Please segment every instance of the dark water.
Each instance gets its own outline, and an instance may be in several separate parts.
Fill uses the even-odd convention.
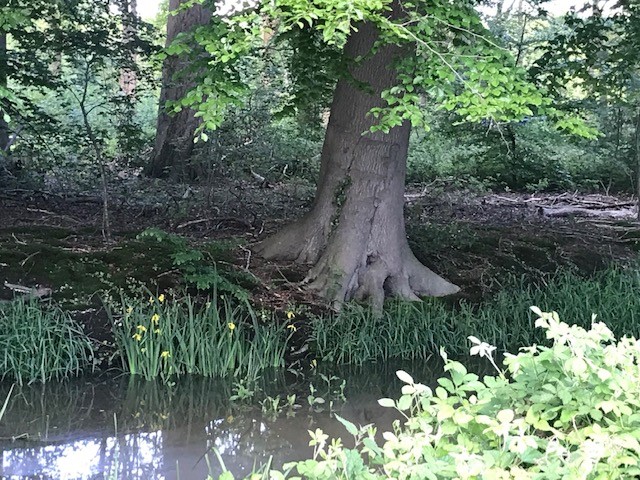
[[[263,379],[257,399],[278,395],[296,394],[299,408],[276,416],[263,412],[257,403],[241,404],[229,400],[234,393],[233,383],[193,378],[168,386],[156,383],[137,381],[129,377],[80,380],[15,388],[4,417],[0,422],[1,478],[124,479],[205,479],[208,474],[217,475],[222,471],[213,450],[218,449],[227,468],[237,476],[244,476],[271,457],[276,465],[311,455],[308,430],[322,429],[331,436],[342,437],[348,445],[348,435],[340,423],[332,417],[328,402],[319,408],[310,407],[307,397],[310,382],[327,401],[333,399],[333,412],[359,425],[375,422],[383,431],[389,429],[397,414],[378,405],[376,399],[387,396],[398,397],[401,386],[394,373],[399,367],[408,370],[422,383],[432,383],[442,372],[440,363],[434,361],[423,364],[383,366],[332,372],[341,378],[328,384],[318,373],[302,378],[280,372]],[[339,399],[341,379],[347,383],[344,392],[346,402]],[[4,400],[10,385],[0,385],[0,398]]]

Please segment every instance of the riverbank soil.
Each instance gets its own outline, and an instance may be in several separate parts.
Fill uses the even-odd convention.
[[[306,266],[265,261],[251,253],[251,246],[301,214],[312,204],[314,186],[296,181],[263,187],[244,180],[208,188],[170,184],[138,178],[113,186],[109,198],[110,239],[103,234],[102,200],[97,192],[52,192],[18,189],[0,191],[0,299],[8,300],[16,294],[16,286],[50,291],[52,299],[72,311],[89,333],[100,339],[109,338],[110,324],[101,312],[100,292],[144,284],[153,292],[186,287],[195,290],[201,266],[211,269],[248,291],[254,305],[284,312],[293,305],[304,304],[319,312],[324,305],[303,290],[298,282],[304,278]],[[554,194],[481,194],[444,188],[408,189],[405,212],[410,243],[419,260],[462,288],[457,297],[479,302],[501,288],[509,278],[525,276],[534,281],[561,268],[572,268],[588,276],[614,262],[634,262],[640,243],[640,226],[636,221],[632,199],[600,195]],[[180,236],[158,239],[158,235],[140,236],[147,228]],[[197,276],[184,283],[189,272]]]

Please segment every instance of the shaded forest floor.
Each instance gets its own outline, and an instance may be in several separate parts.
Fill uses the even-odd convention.
[[[215,265],[223,275],[250,291],[254,305],[283,312],[292,305],[307,304],[316,311],[323,306],[297,285],[307,272],[304,266],[265,261],[251,254],[252,245],[287,222],[301,215],[310,206],[314,191],[313,186],[293,181],[267,188],[241,181],[211,188],[172,185],[155,180],[133,179],[115,187],[110,199],[111,241],[105,241],[102,232],[102,208],[99,194],[67,194],[17,189],[0,191],[0,298],[9,299],[15,294],[6,284],[51,288],[53,299],[73,310],[97,338],[109,337],[105,316],[97,314],[100,306],[99,291],[139,284],[160,291],[181,286],[183,274],[174,261],[175,245],[136,237],[141,231],[153,227],[182,236],[204,255],[200,263]],[[479,301],[502,288],[508,281],[525,276],[535,282],[562,268],[571,268],[588,275],[613,263],[635,261],[640,243],[640,226],[635,220],[632,199],[606,196],[494,194],[482,195],[436,187],[407,191],[406,215],[409,240],[418,259],[462,288],[458,298]]]

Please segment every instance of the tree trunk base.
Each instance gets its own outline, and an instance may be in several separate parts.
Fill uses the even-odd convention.
[[[343,303],[350,300],[367,301],[377,310],[382,310],[385,297],[392,297],[415,301],[419,300],[423,296],[443,296],[457,293],[460,289],[420,263],[412,253],[406,241],[399,244],[390,237],[390,241],[382,243],[386,248],[381,248],[380,238],[374,241],[360,242],[353,241],[346,243],[334,237],[327,245],[322,228],[308,229],[308,219],[304,219],[290,225],[258,245],[254,251],[267,259],[289,260],[301,264],[314,264],[302,282],[304,286],[329,302],[333,308],[339,309]]]

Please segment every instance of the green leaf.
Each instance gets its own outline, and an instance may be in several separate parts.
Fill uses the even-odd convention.
[[[346,429],[351,435],[356,436],[358,433],[358,428],[352,423],[343,418],[336,414],[335,417]]]
[[[403,382],[409,384],[414,384],[414,381],[411,375],[410,375],[406,372],[402,370],[398,370],[396,373],[397,377]]]
[[[412,405],[413,401],[413,397],[408,395],[402,395],[398,401],[397,408],[402,411],[405,411],[410,409]]]
[[[379,405],[386,408],[393,408],[395,407],[395,403],[393,399],[387,398],[383,398],[378,400]]]

